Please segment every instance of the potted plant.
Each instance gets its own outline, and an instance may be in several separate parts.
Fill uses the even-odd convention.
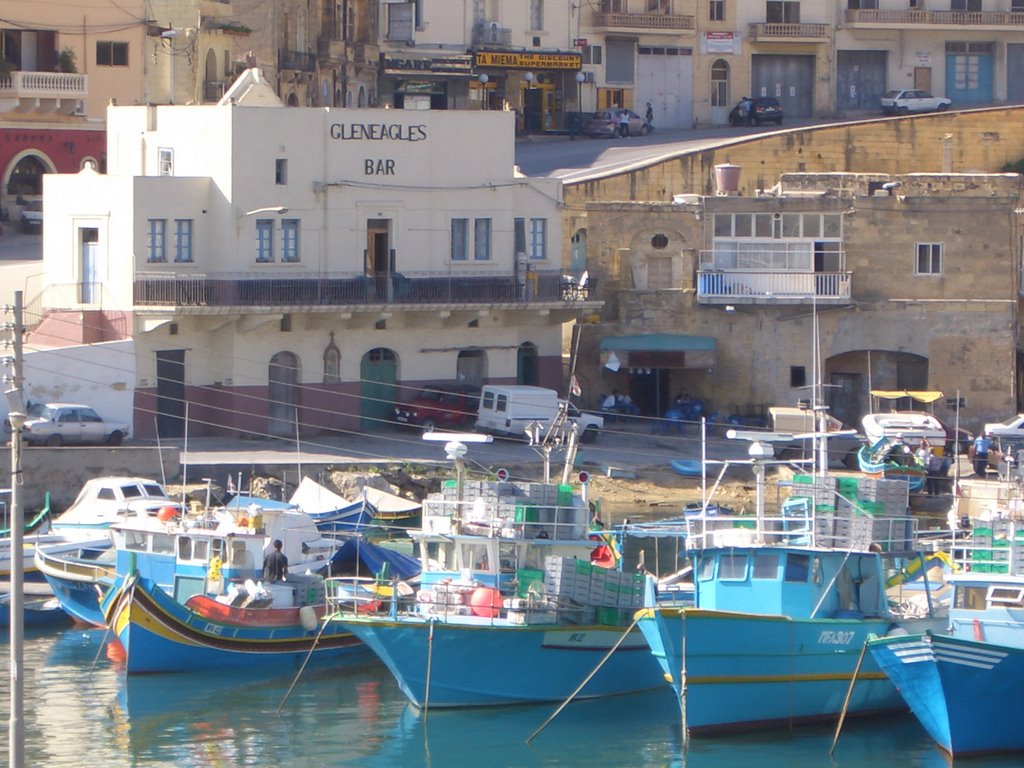
[[[63,73],[77,73],[76,55],[73,49],[65,47],[60,53],[59,58],[59,71]]]

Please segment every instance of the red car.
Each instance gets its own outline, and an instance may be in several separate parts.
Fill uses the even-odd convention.
[[[478,411],[480,389],[476,387],[455,385],[438,384],[426,387],[416,394],[411,401],[394,406],[394,419],[398,424],[419,427],[428,432],[438,428],[457,431],[471,429]]]

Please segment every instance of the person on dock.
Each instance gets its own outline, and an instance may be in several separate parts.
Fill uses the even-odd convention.
[[[972,446],[972,457],[974,472],[978,477],[984,478],[987,476],[988,456],[991,445],[991,433],[985,433],[978,436],[975,440]]]
[[[264,580],[270,582],[285,581],[288,571],[288,558],[282,551],[282,540],[276,539],[273,543],[273,549],[265,558],[263,566],[263,574]]]

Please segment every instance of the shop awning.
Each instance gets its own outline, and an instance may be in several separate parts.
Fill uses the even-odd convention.
[[[641,334],[637,335],[604,337],[601,341],[602,358],[610,358],[613,354],[623,367],[633,368],[670,369],[708,369],[714,366],[716,358],[716,338],[675,334]]]
[[[941,391],[885,390],[870,390],[871,396],[887,400],[894,400],[908,398],[921,403],[930,404],[942,399],[944,395]]]

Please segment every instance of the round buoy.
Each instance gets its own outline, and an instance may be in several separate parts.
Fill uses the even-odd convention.
[[[164,506],[159,509],[157,516],[160,521],[164,522],[168,522],[178,516],[178,511],[175,507],[169,506]]]
[[[114,639],[107,644],[106,649],[106,657],[112,662],[122,664],[126,661],[126,652],[120,640]]]
[[[502,597],[499,590],[489,587],[477,587],[470,596],[470,605],[474,614],[481,617],[490,618],[494,618],[499,615],[502,607]]]
[[[299,608],[299,617],[301,625],[307,632],[311,632],[317,629],[318,625],[318,619],[314,608],[310,605],[305,605]]]

